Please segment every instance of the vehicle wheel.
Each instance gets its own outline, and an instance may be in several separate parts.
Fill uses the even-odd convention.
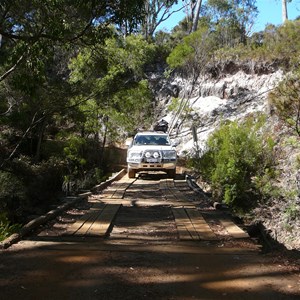
[[[173,178],[174,179],[176,175],[176,169],[170,169],[172,170],[168,170],[167,173],[169,178]]]
[[[133,170],[129,168],[128,169],[128,177],[131,178],[135,178],[136,173],[135,170]]]

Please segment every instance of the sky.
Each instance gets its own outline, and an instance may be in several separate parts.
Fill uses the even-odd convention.
[[[257,0],[257,7],[259,12],[255,23],[252,31],[255,32],[261,31],[265,29],[266,24],[270,24],[279,25],[282,23],[281,6],[281,0]],[[175,14],[169,19],[162,24],[158,29],[166,29],[167,31],[171,31],[173,27],[177,25],[184,17],[184,11],[179,13]],[[293,20],[300,15],[300,0],[292,0],[292,2],[288,4],[288,16],[289,20]]]

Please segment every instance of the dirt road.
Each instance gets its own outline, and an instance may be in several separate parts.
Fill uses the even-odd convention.
[[[260,246],[230,220],[229,216],[211,208],[208,202],[189,187],[184,179],[168,180],[162,175],[149,175],[133,180],[125,178],[113,184],[101,193],[92,195],[87,201],[83,201],[34,234],[0,253],[0,299],[140,299],[296,299],[300,298],[300,274],[299,269],[268,255],[262,254]]]

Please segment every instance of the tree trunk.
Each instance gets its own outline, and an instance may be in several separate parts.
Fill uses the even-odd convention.
[[[108,121],[108,117],[104,117],[103,120],[104,126],[105,126],[103,139],[100,155],[101,159],[100,157],[100,166],[103,167],[104,160],[104,156],[106,141],[108,129],[108,124],[107,126]]]
[[[287,5],[287,0],[282,0],[282,20],[284,24],[286,20],[288,20]]]
[[[42,144],[47,123],[46,118],[44,118],[40,127],[40,130],[39,130],[37,143],[35,156],[34,158],[34,162],[37,163],[40,161],[41,147]]]
[[[197,2],[195,8],[192,27],[192,32],[195,32],[197,30],[199,17],[201,7],[202,3],[202,0],[197,0]]]

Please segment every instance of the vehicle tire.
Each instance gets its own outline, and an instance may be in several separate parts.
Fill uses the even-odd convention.
[[[169,178],[173,178],[173,180],[176,176],[176,169],[170,169],[172,170],[168,170],[167,173]]]
[[[133,170],[129,168],[128,169],[128,177],[131,178],[135,178],[136,173],[135,170]]]

